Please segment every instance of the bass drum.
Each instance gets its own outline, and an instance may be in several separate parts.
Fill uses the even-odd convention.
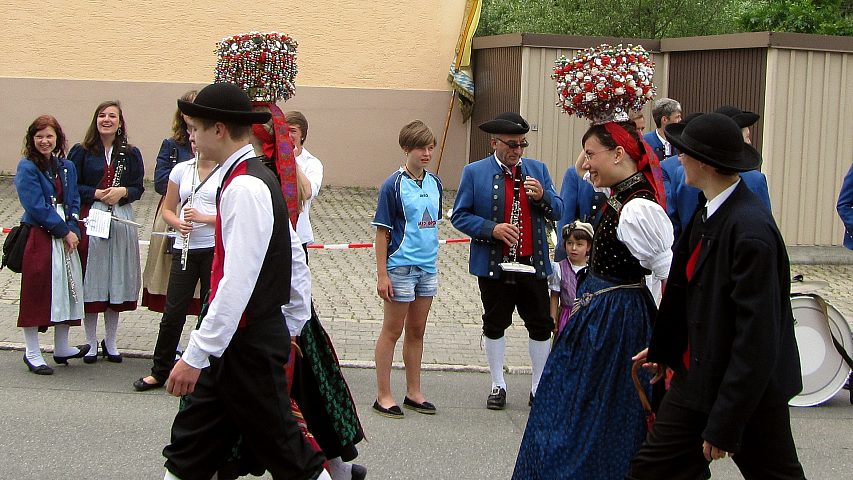
[[[830,333],[834,336],[847,352],[853,352],[853,338],[850,327],[842,314],[830,304],[826,303],[826,316],[817,300],[811,295],[797,295],[791,297],[792,310],[795,321],[795,334],[799,351],[803,384],[803,391],[790,401],[788,405],[801,407],[818,405],[830,399],[843,388],[850,373],[850,368],[835,348]]]

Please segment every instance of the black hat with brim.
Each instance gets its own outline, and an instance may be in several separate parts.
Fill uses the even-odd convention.
[[[251,101],[246,93],[236,85],[229,83],[214,83],[203,88],[197,95],[193,103],[182,100],[177,101],[178,107],[182,114],[192,117],[200,118],[242,125],[260,124],[268,122],[272,116],[269,112],[253,111]]]
[[[670,143],[680,151],[701,162],[717,168],[739,172],[743,172],[757,169],[761,163],[761,155],[756,149],[743,141],[743,136],[740,128],[734,120],[726,115],[714,112],[700,115],[686,124],[682,123],[668,124],[665,128],[665,134]]]
[[[723,114],[733,119],[740,128],[746,128],[755,124],[761,116],[751,111],[744,111],[734,106],[726,105],[715,110],[715,112]]]
[[[507,112],[499,115],[494,119],[479,125],[479,128],[486,133],[495,134],[526,134],[529,130],[529,125],[519,114],[511,112]]]

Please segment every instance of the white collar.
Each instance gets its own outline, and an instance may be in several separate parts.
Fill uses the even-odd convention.
[[[236,151],[229,156],[222,165],[222,171],[228,174],[237,163],[245,158],[251,158],[256,156],[252,144],[247,144]],[[223,175],[221,182],[225,182],[226,177]]]
[[[706,210],[706,220],[712,216],[722,205],[726,200],[730,197],[734,190],[740,182],[740,177],[738,177],[738,180],[728,188],[724,190],[711,200],[708,200],[705,206]]]
[[[662,137],[656,128],[655,132],[657,136],[665,147],[670,145],[670,141],[669,143],[663,135]]]
[[[500,169],[506,173],[512,173],[511,169],[505,165],[497,158],[496,153],[493,156],[493,157],[497,164]],[[524,158],[520,158],[516,166],[521,166]]]

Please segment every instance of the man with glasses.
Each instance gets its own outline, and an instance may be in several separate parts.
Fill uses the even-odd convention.
[[[550,350],[550,339],[554,324],[550,315],[547,276],[551,273],[545,224],[547,220],[557,220],[560,216],[562,204],[545,165],[537,160],[522,158],[523,150],[528,144],[525,134],[529,131],[529,125],[519,114],[507,112],[478,127],[490,135],[490,145],[495,153],[464,167],[451,219],[453,226],[472,238],[469,261],[469,272],[477,276],[484,310],[483,319],[484,343],[492,379],[492,386],[486,407],[498,411],[505,407],[507,394],[503,371],[506,340],[503,332],[511,325],[513,311],[517,309],[529,334],[529,349],[533,371],[532,386],[529,399],[531,405]],[[511,272],[508,265],[527,265],[531,273]]]

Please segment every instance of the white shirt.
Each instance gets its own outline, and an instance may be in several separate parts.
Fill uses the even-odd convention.
[[[194,194],[191,207],[206,215],[216,215],[216,193],[220,183],[220,177],[221,167],[212,172],[206,182],[198,189],[201,181],[195,168],[196,159],[176,164],[169,175],[169,181],[177,185],[179,189],[180,201],[178,205],[179,210],[178,215],[182,221],[184,217],[184,209],[191,205],[187,201],[183,209],[181,207],[193,191],[194,187],[199,190]],[[210,248],[214,246],[215,224],[194,222],[192,231],[190,235],[190,249]],[[182,249],[184,245],[184,239],[182,235],[177,235],[175,241],[175,249]]]
[[[304,201],[302,211],[298,217],[296,228],[296,232],[303,243],[314,243],[314,238],[309,213],[312,200],[319,194],[323,177],[323,165],[319,160],[303,147],[300,155],[296,157],[296,162],[298,166],[309,181],[311,185],[310,197]]]
[[[191,366],[199,369],[209,367],[209,356],[220,357],[229,345],[256,285],[272,235],[273,225],[273,208],[271,195],[263,180],[249,175],[241,175],[234,178],[226,189],[222,190],[218,213],[222,235],[221,241],[225,254],[222,277],[218,285],[217,292],[199,329],[193,331],[182,359]],[[234,152],[221,166],[220,183],[225,180],[225,175],[239,162],[256,156],[251,145],[247,145]]]
[[[559,293],[561,289],[561,267],[559,266],[559,262],[554,262],[552,259],[551,263],[552,267],[552,274],[547,277],[548,286],[550,291],[557,293]],[[587,265],[576,265],[570,262],[569,264],[574,273],[578,274],[582,269],[587,267]]]
[[[662,143],[664,148],[664,158],[666,158],[672,155],[672,148],[671,144],[667,141],[665,137],[660,134],[658,130],[655,130],[655,133]]]
[[[290,302],[282,307],[288,329],[292,337],[299,336],[303,327],[311,317],[311,295],[312,281],[309,267],[306,262],[306,258],[301,239],[291,226],[290,228],[292,261],[291,274]]]
[[[731,186],[724,190],[711,200],[708,200],[705,206],[706,212],[706,220],[712,216],[732,194],[734,190],[740,182],[740,177],[738,177],[738,180]]]
[[[672,256],[671,247],[674,241],[673,228],[670,220],[663,208],[654,201],[640,198],[635,198],[624,205],[621,211],[617,231],[617,237],[639,261],[642,266],[652,271],[646,278],[646,282],[656,302],[659,303],[661,294],[661,282],[668,277]]]

